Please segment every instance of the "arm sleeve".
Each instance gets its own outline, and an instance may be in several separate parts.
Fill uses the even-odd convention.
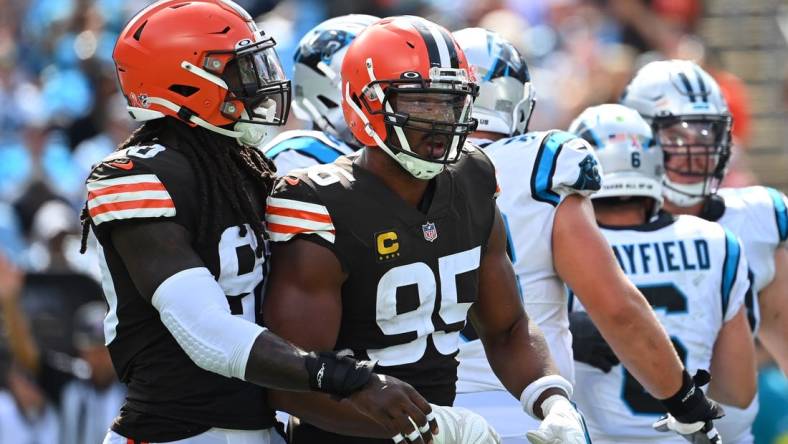
[[[252,347],[256,339],[265,329],[253,323],[231,314],[223,291],[207,268],[201,267],[181,271],[168,278],[155,290],[151,303],[159,312],[162,322],[191,360],[202,369],[228,377],[244,379],[246,366]],[[190,298],[184,298],[183,294],[188,294]]]

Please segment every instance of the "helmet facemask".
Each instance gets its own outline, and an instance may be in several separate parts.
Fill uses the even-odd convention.
[[[521,57],[515,51],[513,47],[509,47],[509,51],[503,51],[490,70],[478,72],[477,76],[480,80],[480,94],[475,103],[475,113],[480,121],[480,130],[513,136],[527,132],[528,125],[536,102],[534,89],[526,66]]]
[[[665,117],[655,118],[652,124],[657,140],[664,152],[665,184],[664,192],[667,199],[678,206],[687,207],[701,203],[704,199],[716,192],[723,177],[730,155],[730,141],[731,119],[730,115],[692,115],[694,116]]]
[[[525,133],[535,104],[535,93],[526,61],[515,47],[499,34],[480,28],[467,28],[453,33],[458,44],[463,50],[479,85],[479,97],[475,100],[473,117],[479,121],[477,131],[513,136]]]
[[[245,134],[239,137],[239,141],[248,145],[258,145],[268,132],[259,125],[280,126],[286,123],[290,105],[290,83],[285,76],[274,48],[275,42],[271,37],[257,42],[246,40],[239,42],[235,51],[210,51],[206,53],[203,69],[219,76],[226,85],[228,92],[220,108],[222,116],[235,122],[232,130]]]
[[[415,177],[421,179],[429,179],[440,173],[446,165],[458,161],[466,138],[477,127],[477,121],[471,117],[473,100],[478,92],[477,86],[469,81],[465,69],[440,68],[434,67],[430,71],[430,79],[423,79],[417,72],[405,72],[399,80],[374,80],[365,87],[359,101],[370,115],[383,115],[386,128],[386,142],[379,141],[378,145]],[[371,105],[376,101],[381,103],[376,106]]]

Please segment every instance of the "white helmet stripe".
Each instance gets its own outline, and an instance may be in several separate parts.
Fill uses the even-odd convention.
[[[247,11],[243,8],[231,0],[219,0],[224,4],[231,8],[242,18],[247,21],[253,21],[253,19]]]
[[[389,102],[383,103],[384,93],[380,85],[376,83],[372,87],[374,88],[376,99],[384,105],[386,113],[395,113]],[[400,146],[403,150],[412,151],[401,127],[397,125],[392,125],[400,142]],[[370,83],[375,82],[376,78],[374,74],[374,69],[372,59],[368,58],[366,61],[367,72],[370,79]]]
[[[432,36],[437,46],[440,59],[441,67],[451,67],[451,65],[449,53],[449,49],[446,41],[441,33],[440,29],[436,26],[428,22],[427,28]]]
[[[449,55],[448,48],[440,33],[439,29],[425,20],[418,18],[414,18],[412,24],[421,35],[427,49],[431,67],[432,66],[449,67]]]
[[[228,86],[225,81],[221,78],[187,61],[182,61],[181,67],[190,72],[209,81],[226,90],[228,90]]]

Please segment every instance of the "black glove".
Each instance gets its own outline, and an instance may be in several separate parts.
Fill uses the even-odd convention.
[[[583,362],[601,370],[606,373],[610,371],[612,367],[617,365],[621,362],[604,339],[586,312],[571,312],[569,315],[570,330],[572,335],[572,347],[575,361]]]
[[[670,414],[654,423],[654,428],[659,431],[666,431],[671,430],[677,432],[690,442],[699,444],[720,442],[720,437],[712,421],[724,416],[724,411],[718,403],[706,397],[701,388],[712,379],[706,370],[700,370],[691,378],[685,369],[683,373],[683,381],[680,390],[674,395],[669,398],[660,401]]]

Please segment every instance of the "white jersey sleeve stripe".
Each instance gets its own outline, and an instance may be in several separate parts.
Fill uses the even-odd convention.
[[[157,176],[153,174],[137,174],[128,176],[92,181],[87,184],[88,191],[96,191],[105,188],[120,185],[134,185],[146,183],[153,183],[160,184],[161,182]]]
[[[88,208],[91,209],[104,204],[130,201],[151,199],[156,200],[171,200],[170,194],[166,191],[137,191],[135,192],[124,192],[93,197],[88,200]]]
[[[176,214],[175,206],[159,208],[135,208],[103,212],[92,217],[93,222],[97,225],[114,220],[120,220],[138,218],[172,217]]]
[[[321,231],[309,231],[305,230],[296,232],[288,232],[272,229],[270,225],[268,227],[268,233],[271,241],[276,242],[284,242],[288,241],[294,237],[298,234],[314,234],[319,236],[327,241],[332,244],[335,242],[335,235],[333,232]]]
[[[267,215],[266,218],[267,223],[271,225],[279,225],[299,228],[315,232],[320,231],[334,231],[334,224],[319,221],[307,220],[302,218],[298,218],[276,215]]]
[[[330,215],[326,207],[322,205],[289,199],[270,197],[266,200],[269,207],[275,207],[294,210],[303,211],[325,215]]]

